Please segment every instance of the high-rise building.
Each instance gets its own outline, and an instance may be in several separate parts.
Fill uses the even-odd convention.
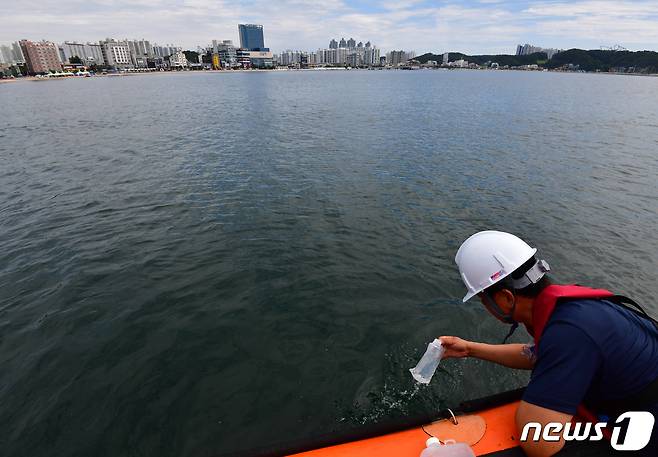
[[[7,64],[14,64],[12,52],[10,47],[5,45],[1,45],[0,48],[0,63]]]
[[[315,53],[315,63],[318,64],[326,64],[326,57],[327,49],[318,49]]]
[[[109,38],[100,42],[102,48],[104,61],[109,66],[117,68],[129,68],[133,66],[133,64],[129,46],[126,41],[117,41]]]
[[[94,65],[104,65],[105,63],[103,56],[102,47],[98,44],[89,43],[85,44],[72,42],[65,42],[59,46],[60,55],[62,62],[69,63],[71,58],[75,57],[79,58],[82,64],[89,66]]]
[[[368,41],[365,46],[360,41],[357,45],[352,38],[347,42],[343,37],[338,44],[334,38],[329,43],[329,48],[319,49],[314,53],[308,53],[308,65],[331,65],[340,66],[347,65],[356,67],[367,66],[376,66],[380,65],[380,50]],[[288,56],[281,56],[282,60],[287,60]],[[355,43],[355,47],[348,47]],[[299,62],[302,64],[303,59]]]
[[[279,65],[284,66],[291,66],[300,67],[304,68],[317,63],[317,55],[314,53],[309,53],[301,51],[296,51],[288,50],[283,52],[278,56],[277,61]]]
[[[347,48],[338,48],[334,49],[329,49],[323,54],[324,62],[321,62],[331,65],[345,65],[347,62],[348,52]]]
[[[336,63],[340,65],[344,65],[347,63],[348,49],[346,48],[339,48],[338,50],[337,48],[336,59]]]
[[[351,49],[356,47],[356,41],[352,38],[350,38],[347,42],[347,48],[349,48]]]
[[[34,42],[27,40],[21,40],[20,44],[23,56],[25,57],[28,73],[33,74],[37,74],[46,73],[52,71],[62,71],[61,61],[60,63],[58,48],[54,43],[46,41]]]
[[[442,63],[443,65],[447,65],[449,62],[449,53],[447,52],[445,52],[442,57]]]
[[[379,65],[380,55],[380,51],[377,47],[371,46],[367,46],[369,47],[364,48],[362,65],[370,66],[375,65]]]
[[[147,67],[147,63],[149,58],[153,58],[155,55],[152,46],[149,41],[143,39],[141,40],[130,40],[126,42],[129,48],[132,62],[135,67],[143,68]]]
[[[173,54],[182,49],[179,47],[174,46],[170,44],[169,45],[161,46],[155,43],[154,43],[152,47],[154,56],[163,58],[168,57]]]
[[[236,49],[231,40],[224,40],[220,43],[215,43],[216,48],[216,52],[219,58],[220,65],[226,68],[232,68],[237,66],[237,56]]]
[[[25,62],[25,58],[24,56],[20,45],[19,42],[13,42],[11,48],[12,46],[12,52],[14,61],[17,62]]]
[[[537,52],[541,52],[543,48],[535,46],[526,43],[525,45],[518,45],[517,48],[516,55],[529,55]]]
[[[264,42],[263,31],[263,26],[256,24],[238,24],[240,43],[240,47],[244,49],[257,51],[266,50]]]
[[[549,48],[544,48],[536,46],[531,45],[527,43],[523,45],[517,45],[516,52],[516,56],[529,55],[535,53],[542,52],[547,54],[547,58],[550,59],[557,53],[561,52],[559,49]]]
[[[184,54],[180,49],[178,51],[169,56],[170,67],[175,68],[188,68],[188,62]]]
[[[411,57],[409,57],[409,53],[402,50],[398,51],[392,50],[394,51],[389,52],[386,60],[388,65],[395,66],[406,63]]]

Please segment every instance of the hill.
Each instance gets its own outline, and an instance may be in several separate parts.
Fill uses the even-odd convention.
[[[536,64],[549,69],[555,69],[570,65],[577,66],[580,70],[591,71],[616,71],[642,73],[658,73],[658,52],[650,51],[626,51],[570,49],[553,55],[552,59],[548,60],[546,53],[537,53],[525,56],[507,55],[468,55],[460,53],[450,53],[450,61],[462,59],[482,65],[488,62],[496,62],[501,66],[516,66]],[[430,60],[442,62],[442,55],[428,53],[414,58],[421,63],[425,63]]]
[[[468,55],[457,52],[449,52],[450,61],[454,61],[462,59],[471,62],[482,65],[488,62],[495,62],[502,66],[508,65],[513,66],[529,65],[534,64],[543,63],[547,61],[547,55],[544,53],[536,53],[522,56],[510,55]],[[442,55],[428,53],[415,57],[414,60],[424,63],[431,60],[433,61],[442,62]]]
[[[546,63],[545,68],[557,68],[568,64],[579,65],[580,69],[587,71],[623,71],[645,73],[658,73],[658,52],[648,51],[638,51],[636,52],[628,51],[589,50],[571,49],[554,55],[552,59]]]

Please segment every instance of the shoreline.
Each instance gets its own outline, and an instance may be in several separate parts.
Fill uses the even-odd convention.
[[[132,72],[103,74],[98,74],[91,76],[75,76],[51,78],[42,78],[34,76],[27,76],[16,78],[8,78],[0,79],[0,84],[5,83],[11,83],[23,81],[45,81],[79,79],[108,78],[140,76],[156,75],[191,74],[217,74],[250,73],[291,72],[340,71],[369,71],[373,70],[380,71],[416,71],[421,70],[434,71],[438,70],[449,71],[459,70],[476,71],[505,72],[546,73],[577,74],[589,74],[619,76],[658,77],[658,73],[648,73],[650,74],[636,73],[606,72],[575,72],[548,70],[476,69],[476,68],[423,68],[407,69],[397,68],[356,68],[334,67],[323,67],[319,68],[301,68],[297,69],[293,68],[257,69],[221,70],[199,70],[177,71]]]

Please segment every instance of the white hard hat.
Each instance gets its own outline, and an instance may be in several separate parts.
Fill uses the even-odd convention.
[[[506,277],[533,257],[537,251],[515,235],[508,233],[496,231],[482,231],[471,236],[462,244],[457,253],[455,259],[459,269],[461,278],[469,291],[463,299],[464,303],[477,294]],[[526,283],[536,282],[534,277]],[[537,281],[544,274],[540,270],[536,273],[541,273]],[[547,271],[549,266],[544,263]]]

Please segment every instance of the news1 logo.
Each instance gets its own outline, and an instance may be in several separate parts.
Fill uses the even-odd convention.
[[[557,442],[562,438],[566,441],[601,441],[604,436],[603,431],[607,426],[607,422],[589,423],[568,423],[550,422],[543,426],[537,422],[529,422],[523,428],[520,440],[524,442],[529,439],[530,431],[534,431],[531,440],[537,442],[541,440],[549,442]],[[621,414],[617,419],[612,427],[611,445],[613,449],[620,451],[637,451],[642,449],[650,442],[655,419],[652,413],[644,411],[632,411]]]

